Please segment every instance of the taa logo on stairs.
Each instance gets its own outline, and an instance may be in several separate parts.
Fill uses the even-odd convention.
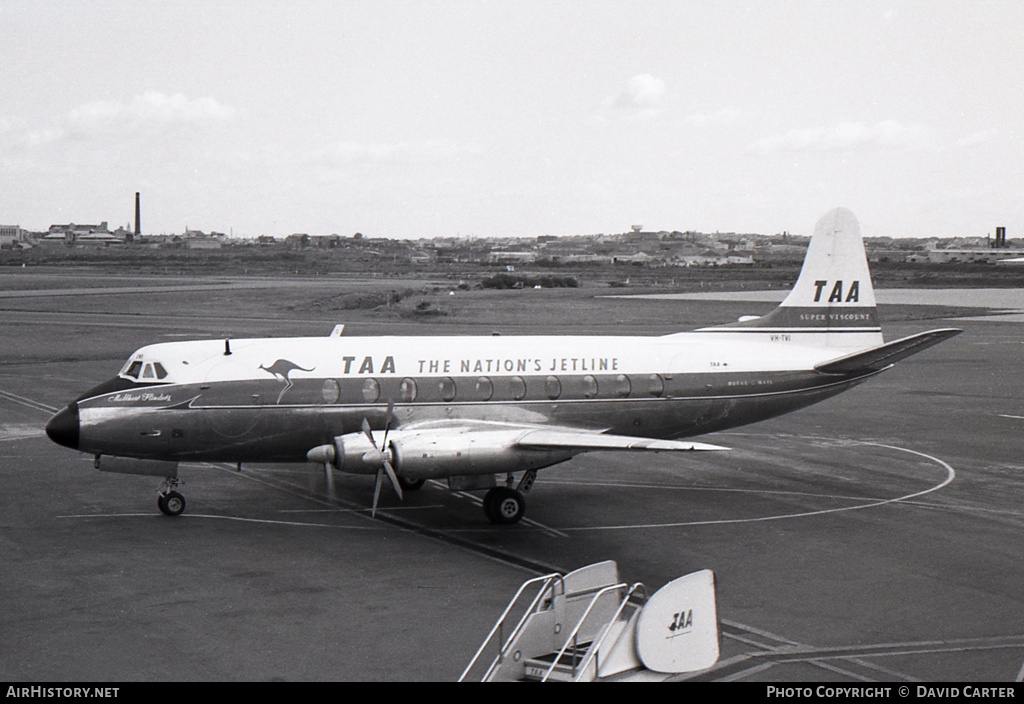
[[[674,614],[672,621],[668,628],[674,635],[678,635],[692,627],[693,623],[693,609],[682,611]]]

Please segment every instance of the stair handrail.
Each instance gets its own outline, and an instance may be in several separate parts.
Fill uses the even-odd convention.
[[[518,636],[528,617],[533,614],[537,605],[541,599],[555,582],[560,582],[564,594],[564,585],[563,576],[559,573],[551,573],[530,579],[522,584],[492,628],[457,681],[462,682],[476,663],[496,633],[501,631],[506,618],[526,588],[535,582],[545,582],[542,586],[507,639],[503,641],[499,634],[498,656],[481,678],[481,682],[487,679],[493,671],[495,666],[502,663],[507,650],[506,646]]]
[[[541,680],[541,682],[546,682],[548,678],[568,648],[570,643],[575,641],[580,629],[600,597],[605,593],[614,590],[620,589],[629,586],[625,583],[606,586],[595,593],[584,612],[567,638],[561,649],[551,664]],[[576,665],[574,662],[572,675],[575,677],[576,673]]]
[[[646,598],[646,588],[643,583],[637,582],[632,585],[613,616],[606,625],[600,636],[592,645],[589,649],[576,674],[573,681],[578,682],[589,666],[591,661],[597,659],[601,647],[611,629],[611,627],[617,620],[636,591],[642,589]],[[595,676],[600,668],[600,662],[595,663]]]

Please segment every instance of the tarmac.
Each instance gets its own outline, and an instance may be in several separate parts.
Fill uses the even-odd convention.
[[[0,309],[5,348],[0,365],[0,681],[19,682],[248,681],[452,681],[458,677],[516,589],[529,577],[613,558],[626,582],[642,581],[652,591],[682,574],[709,567],[715,574],[722,655],[714,669],[675,680],[770,682],[1020,682],[1024,677],[1024,342],[1020,323],[981,318],[899,322],[885,327],[887,340],[936,327],[964,327],[964,334],[903,362],[879,377],[829,401],[777,419],[700,438],[732,450],[689,456],[592,453],[542,472],[527,499],[527,519],[514,526],[492,526],[484,516],[477,494],[452,493],[434,482],[400,501],[385,490],[377,520],[369,516],[374,478],[325,473],[314,465],[183,464],[185,515],[169,519],[156,510],[157,479],[98,473],[89,458],[53,444],[42,433],[47,418],[81,391],[110,376],[158,323],[170,339],[224,323],[97,312],[92,318],[60,310],[32,313]]]

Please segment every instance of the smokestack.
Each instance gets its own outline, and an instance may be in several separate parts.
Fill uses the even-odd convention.
[[[140,208],[140,193],[136,191],[135,198],[135,225],[134,234],[137,238],[141,235]]]
[[[996,227],[996,237],[995,248],[1004,248],[1007,246],[1006,241],[1006,227]]]

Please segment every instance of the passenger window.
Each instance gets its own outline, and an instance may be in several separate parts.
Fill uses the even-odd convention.
[[[553,400],[558,398],[561,393],[561,384],[558,378],[552,375],[547,377],[545,381],[545,388],[548,398]]]
[[[364,381],[362,388],[362,396],[364,401],[368,403],[376,402],[380,396],[380,387],[378,383],[375,379],[369,378]]]
[[[490,400],[493,394],[493,385],[491,381],[488,377],[479,377],[476,381],[475,389],[477,399],[485,401]]]
[[[446,377],[439,380],[439,388],[440,396],[443,401],[452,401],[456,394],[456,386],[453,379]]]
[[[325,403],[330,404],[336,403],[340,397],[340,385],[335,379],[327,379],[323,382],[322,389],[322,398]]]
[[[406,378],[402,380],[400,387],[400,397],[403,402],[410,402],[415,401],[417,394],[417,389],[416,382],[410,378]]]
[[[620,397],[628,397],[631,391],[631,385],[628,375],[620,374],[616,376],[615,383],[616,395]]]
[[[527,390],[526,383],[524,379],[518,376],[512,376],[509,381],[512,398],[515,400],[521,400],[526,397]]]
[[[591,375],[587,375],[582,378],[583,386],[583,397],[589,399],[596,397],[598,394],[598,383],[595,377]]]
[[[657,374],[651,374],[649,377],[649,391],[650,395],[657,397],[663,393],[664,389],[664,382],[661,376]]]

